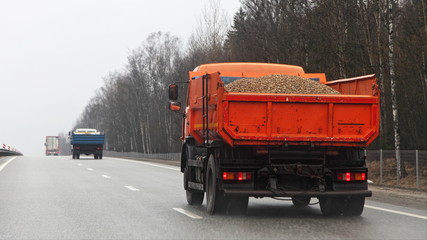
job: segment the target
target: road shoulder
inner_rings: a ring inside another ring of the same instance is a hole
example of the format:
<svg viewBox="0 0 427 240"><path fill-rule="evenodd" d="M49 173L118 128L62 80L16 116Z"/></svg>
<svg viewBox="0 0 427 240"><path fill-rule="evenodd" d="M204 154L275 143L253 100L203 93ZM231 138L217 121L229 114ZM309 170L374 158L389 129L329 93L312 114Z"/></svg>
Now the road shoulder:
<svg viewBox="0 0 427 240"><path fill-rule="evenodd" d="M414 190L398 188L388 187L376 185L369 185L369 189L373 192L373 196L369 200L381 202L395 205L405 207L417 209L427 211L427 192L423 191Z"/></svg>

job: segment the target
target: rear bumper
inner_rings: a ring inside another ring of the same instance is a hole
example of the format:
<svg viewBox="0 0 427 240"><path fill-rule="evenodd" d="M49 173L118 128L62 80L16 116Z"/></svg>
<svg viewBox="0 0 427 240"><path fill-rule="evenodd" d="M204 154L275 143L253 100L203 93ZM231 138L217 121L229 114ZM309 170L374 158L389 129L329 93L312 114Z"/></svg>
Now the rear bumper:
<svg viewBox="0 0 427 240"><path fill-rule="evenodd" d="M82 154L89 155L91 154L102 155L102 152L104 151L100 150L73 150L73 154Z"/></svg>
<svg viewBox="0 0 427 240"><path fill-rule="evenodd" d="M372 191L368 190L358 190L336 191L326 191L322 192L318 191L304 191L306 192L300 191L283 191L275 190L277 191L259 190L252 190L230 189L225 189L224 192L225 195L235 195L255 197L291 197L295 196L302 197L347 197L351 196L368 197L372 197Z"/></svg>

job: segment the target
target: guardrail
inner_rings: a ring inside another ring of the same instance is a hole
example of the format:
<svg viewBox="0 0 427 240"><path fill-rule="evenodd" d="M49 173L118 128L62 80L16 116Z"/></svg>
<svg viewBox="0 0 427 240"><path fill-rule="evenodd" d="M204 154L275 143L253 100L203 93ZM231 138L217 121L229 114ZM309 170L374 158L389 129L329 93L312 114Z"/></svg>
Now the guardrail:
<svg viewBox="0 0 427 240"><path fill-rule="evenodd" d="M109 157L118 157L137 158L157 159L179 161L181 158L181 153L160 153L152 154L133 152L121 152L107 151L103 150L103 155Z"/></svg>
<svg viewBox="0 0 427 240"><path fill-rule="evenodd" d="M23 155L19 150L15 148L5 144L1 144L0 147L0 156L8 156L19 155Z"/></svg>

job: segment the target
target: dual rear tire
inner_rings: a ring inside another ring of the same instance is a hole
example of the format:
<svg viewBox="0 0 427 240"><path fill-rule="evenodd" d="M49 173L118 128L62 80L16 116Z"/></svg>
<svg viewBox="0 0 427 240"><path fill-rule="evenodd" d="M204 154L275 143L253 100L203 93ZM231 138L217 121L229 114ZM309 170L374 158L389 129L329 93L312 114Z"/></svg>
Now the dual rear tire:
<svg viewBox="0 0 427 240"><path fill-rule="evenodd" d="M309 205L311 199L310 197L306 197L294 196L296 197L292 197L292 201L294 206L297 207L305 207Z"/></svg>
<svg viewBox="0 0 427 240"><path fill-rule="evenodd" d="M184 187L186 191L186 195L187 203L190 205L202 205L204 198L204 192L191 189L188 186L188 182L190 181L191 177L191 170L189 166L187 166L184 171Z"/></svg>
<svg viewBox="0 0 427 240"><path fill-rule="evenodd" d="M186 191L186 195L187 203L190 205L202 205L204 198L204 192L202 191L191 189L188 186L190 181L195 182L196 181L195 177L194 170L192 167L187 165L185 166L183 179L184 183L184 188ZM186 159L189 160L194 159L196 154L196 151L194 146L186 145Z"/></svg>
<svg viewBox="0 0 427 240"><path fill-rule="evenodd" d="M227 213L233 215L238 215L245 214L248 206L249 196L235 196L231 197L227 196L224 196L223 192L219 190L218 185L217 177L217 171L213 155L210 155L208 162L206 180L206 193L207 209L208 213L212 215L216 213Z"/></svg>
<svg viewBox="0 0 427 240"><path fill-rule="evenodd" d="M205 177L206 202L207 206L207 212L211 215L219 213L226 213L234 215L238 215L246 213L249 197L247 196L234 196L232 197L224 196L223 191L219 190L218 186L217 173L214 156L210 155L208 160ZM187 165L184 170L184 187L186 191L186 197L188 205L202 205L205 195L203 191L192 189L189 186L189 182L197 182L195 171L194 173L195 168ZM192 159L193 161L195 153L194 147L187 146L186 151L187 160Z"/></svg>
<svg viewBox="0 0 427 240"><path fill-rule="evenodd" d="M360 216L364 210L365 197L354 196L356 197L342 198L333 197L325 198L319 198L319 202L322 213L325 216L338 216L342 214L345 216Z"/></svg>

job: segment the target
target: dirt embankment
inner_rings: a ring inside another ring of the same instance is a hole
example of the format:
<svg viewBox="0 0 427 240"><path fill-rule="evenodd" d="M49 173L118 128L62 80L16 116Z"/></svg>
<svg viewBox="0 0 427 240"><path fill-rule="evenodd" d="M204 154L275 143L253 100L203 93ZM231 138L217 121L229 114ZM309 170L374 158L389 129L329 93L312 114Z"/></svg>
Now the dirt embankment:
<svg viewBox="0 0 427 240"><path fill-rule="evenodd" d="M390 187L396 187L410 189L415 189L422 190L427 192L427 165L420 165L418 180L418 187L417 185L416 172L416 168L414 163L405 162L406 175L400 179L398 184L397 179L397 172L396 161L393 159L385 159L383 165L381 174L380 161L371 161L367 162L368 169L369 171L368 175L370 180L377 184Z"/></svg>

